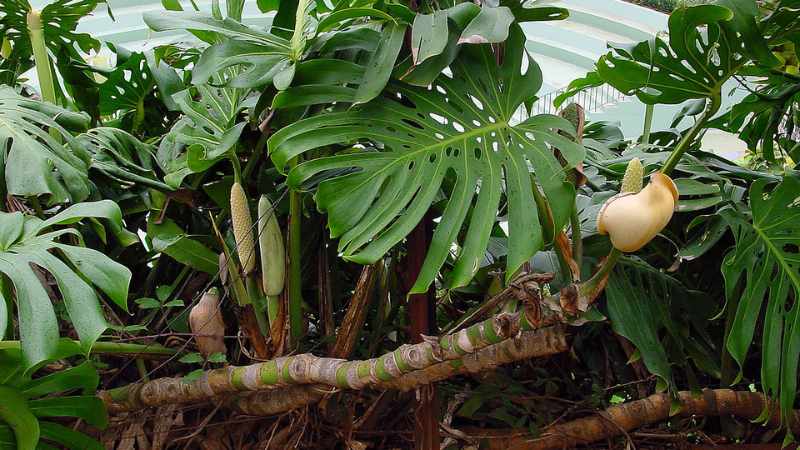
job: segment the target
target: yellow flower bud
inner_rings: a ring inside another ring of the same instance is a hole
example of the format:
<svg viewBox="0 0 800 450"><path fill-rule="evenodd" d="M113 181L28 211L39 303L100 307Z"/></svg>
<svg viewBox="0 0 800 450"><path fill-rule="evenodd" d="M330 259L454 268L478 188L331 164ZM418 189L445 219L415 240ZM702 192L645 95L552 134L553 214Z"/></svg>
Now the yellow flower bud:
<svg viewBox="0 0 800 450"><path fill-rule="evenodd" d="M628 164L621 186L620 192L625 193L636 193L641 191L643 184L644 168L639 158L633 158Z"/></svg>
<svg viewBox="0 0 800 450"><path fill-rule="evenodd" d="M255 250L253 235L253 224L245 192L240 183L234 183L230 192L230 202L233 231L236 243L238 257L241 264L244 275L247 275L254 270L257 257Z"/></svg>

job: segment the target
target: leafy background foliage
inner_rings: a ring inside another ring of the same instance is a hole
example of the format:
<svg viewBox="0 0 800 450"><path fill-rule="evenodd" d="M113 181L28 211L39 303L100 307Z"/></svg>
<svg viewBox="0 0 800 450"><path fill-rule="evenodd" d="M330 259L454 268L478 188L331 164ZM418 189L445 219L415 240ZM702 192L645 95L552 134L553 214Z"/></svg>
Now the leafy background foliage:
<svg viewBox="0 0 800 450"><path fill-rule="evenodd" d="M543 82L538 64L527 52L519 23L565 19L567 10L535 2L417 2L413 5L365 1L257 2L261 11L276 11L270 28L241 24L243 1L213 3L210 15L173 0L144 18L154 31L188 30L194 38L138 53L106 43L117 59L114 68L93 67L82 56L102 43L75 30L79 19L99 7L91 0L59 0L43 8L46 42L59 83L57 105L40 101L19 77L34 65L25 17L30 5L18 0L0 4L0 28L14 43L0 62L0 151L4 171L0 237L0 394L0 448L99 448L99 443L73 429L76 417L95 428L107 425L103 404L93 392L160 376L201 377L202 370L227 361L238 366L294 352L324 353L345 336L353 336L345 358L372 358L438 329L451 331L491 313L519 311L530 299L486 303L523 272L554 272L553 280L538 287L545 296L590 279L609 252L609 240L597 233L596 218L603 203L617 192L628 161L639 157L648 174L671 163L680 198L671 224L638 253L621 257L596 305L572 322L571 354L511 364L476 378L461 377L437 383L453 428L513 428L534 434L555 421L659 391L728 386L741 390L759 389L781 402L783 420L789 420L797 395L800 275L797 161L800 155L796 131L800 80L781 56L800 43L797 1L728 0L676 9L669 19L669 35L630 45L611 44L594 69L555 101L561 106L579 91L607 84L650 105L682 104L671 125L627 140L614 122L575 123L554 115L527 116ZM251 201L267 195L287 241L287 289L280 298L262 298L256 277L241 277L228 197L234 180L241 183ZM324 411L312 406L297 441L309 449L372 436L352 424L391 423L391 429L412 433L415 422L401 395L357 392L353 403L331 395ZM189 333L188 312L211 286L221 287L228 351L202 357ZM230 413L202 406L181 413L188 424L226 423L226 438L254 440L270 426L296 434L298 426L268 419L229 426ZM737 134L749 145L747 158L736 163L701 150L700 137L711 126ZM759 429L703 422L704 435L755 441L774 438ZM409 293L425 294L432 307L424 314L405 300ZM698 425L674 418L670 426L694 433ZM748 91L742 102L728 99L733 88ZM405 446L404 438L388 434L387 445ZM569 259L558 241L573 238ZM330 429L351 431L332 442ZM422 321L436 326L420 332Z"/></svg>

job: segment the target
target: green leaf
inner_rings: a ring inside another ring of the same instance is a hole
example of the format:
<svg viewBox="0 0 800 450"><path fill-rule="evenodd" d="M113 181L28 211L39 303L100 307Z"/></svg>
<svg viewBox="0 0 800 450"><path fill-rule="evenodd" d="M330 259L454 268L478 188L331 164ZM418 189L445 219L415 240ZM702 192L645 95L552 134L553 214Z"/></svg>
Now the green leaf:
<svg viewBox="0 0 800 450"><path fill-rule="evenodd" d="M767 299L763 322L761 382L765 393L780 400L782 415L785 420L790 418L797 389L798 359L800 355L800 302L790 300L800 298L800 255L796 252L800 242L800 206L796 198L800 189L800 177L788 176L771 191L766 190L769 180L762 179L755 181L750 188L751 223L746 213L729 208L723 209L720 213L730 226L736 241L736 247L724 257L722 271L725 281L726 298L730 301L739 296L738 307L725 347L741 367L752 343L755 330L765 299ZM737 287L740 281L745 281L743 290L740 295Z"/></svg>
<svg viewBox="0 0 800 450"><path fill-rule="evenodd" d="M454 185L445 188L446 203L421 272L411 292L424 292L457 242L461 247L452 275L452 287L466 286L482 262L504 191L508 202L509 235L508 278L543 245L543 238L532 193L533 181L541 184L559 228L568 221L575 188L566 180L564 170L552 151L558 146L569 167L582 161L584 149L551 130L575 131L565 119L547 115L537 116L515 125L512 118L522 103L536 93L542 82L540 69L524 50L525 39L519 27L513 27L499 68L490 45L465 47L451 66L452 76L442 75L429 90L397 83L388 85L389 94L351 111L323 114L297 122L274 133L267 142L274 164L282 171L290 159L312 149L335 144L363 143L367 149L305 162L290 172L288 182L295 187L318 174L341 169L356 169L345 174L332 175L320 183L316 195L318 207L327 213L332 237L340 237L340 248L345 258L364 264L375 262L412 230L436 199L446 174L454 174ZM474 206L464 243L457 240L474 200ZM523 58L527 58L527 70L522 70Z"/></svg>
<svg viewBox="0 0 800 450"><path fill-rule="evenodd" d="M41 9L41 19L46 45L53 55L76 54L75 44L85 53L100 50L100 42L88 34L76 32L79 20L93 12L103 0L56 0L48 3ZM26 0L4 0L0 5L0 36L4 36L14 43L13 52L11 58L22 58L26 59L23 71L33 66L31 44L27 24L27 14L31 9L30 3ZM64 63L63 59L58 63Z"/></svg>
<svg viewBox="0 0 800 450"><path fill-rule="evenodd" d="M4 162L5 178L8 194L23 196L51 195L50 202L80 201L89 196L90 184L88 179L89 155L61 124L76 125L85 128L89 122L88 115L71 112L53 105L27 99L17 94L10 86L0 86L0 149L8 149Z"/></svg>
<svg viewBox="0 0 800 450"><path fill-rule="evenodd" d="M174 285L160 285L156 287L156 295L159 301L164 302L171 296L174 290Z"/></svg>
<svg viewBox="0 0 800 450"><path fill-rule="evenodd" d="M207 83L214 75L231 67L241 66L245 69L235 73L227 83L230 87L239 88L258 88L271 84L274 78L292 64L290 49L280 49L249 41L233 39L229 39L210 47L203 53L193 71L192 82L196 85Z"/></svg>
<svg viewBox="0 0 800 450"><path fill-rule="evenodd" d="M703 315L687 309L689 293L683 285L673 278L653 268L642 260L627 258L619 262L609 279L605 292L607 300L608 315L614 331L631 341L639 352L647 369L656 376L671 389L676 389L671 363L683 364L686 359L686 348L692 340L688 335L688 330L683 329L684 324L680 323L673 318L673 313L685 317ZM698 323L704 323L707 317L692 317ZM665 337L661 339L662 331Z"/></svg>
<svg viewBox="0 0 800 450"><path fill-rule="evenodd" d="M13 430L8 426L3 423L0 423L0 450L17 450L16 439Z"/></svg>
<svg viewBox="0 0 800 450"><path fill-rule="evenodd" d="M166 191L173 189L159 180L155 172L155 152L156 148L152 145L143 143L133 135L121 129L108 127L98 127L78 136L77 140L87 149L92 156L91 168L99 171L113 180L118 181L121 187L129 188L139 184Z"/></svg>
<svg viewBox="0 0 800 450"><path fill-rule="evenodd" d="M180 307L181 307L185 306L183 300L177 299L164 303L163 307L167 308Z"/></svg>
<svg viewBox="0 0 800 450"><path fill-rule="evenodd" d="M383 36L376 50L371 55L365 66L364 80L359 85L355 95L355 103L365 103L371 100L380 94L386 85L391 75L396 60L403 43L403 37L405 33L406 25L391 23L387 23L383 29Z"/></svg>
<svg viewBox="0 0 800 450"><path fill-rule="evenodd" d="M78 333L84 352L88 352L94 342L107 327L98 298L87 279L105 292L114 302L125 310L131 273L128 269L96 250L64 244L57 241L61 236L70 235L82 244L83 238L79 232L69 227L46 233L48 227L75 223L85 218L107 218L114 227L122 231L120 208L111 200L97 202L76 204L45 220L30 216L25 217L21 237L0 253L0 270L13 284L19 319L21 343L25 369L29 369L44 361L54 358L60 353L58 325L50 298L35 270L37 266L51 274L56 281L68 313ZM59 255L71 263L72 267L63 262ZM1 218L13 213L0 213ZM52 253L52 249L58 249L60 253Z"/></svg>
<svg viewBox="0 0 800 450"><path fill-rule="evenodd" d="M510 9L506 7L499 7L495 8L484 6L477 15L466 27L461 34L458 43L482 44L503 42L507 39L510 26L515 19Z"/></svg>
<svg viewBox="0 0 800 450"><path fill-rule="evenodd" d="M14 212L12 213L4 214L0 215L0 250L4 251L21 237L23 229L24 217L21 212Z"/></svg>
<svg viewBox="0 0 800 450"><path fill-rule="evenodd" d="M4 340L8 331L9 319L9 299L7 299L3 293L3 289L0 289L0 341Z"/></svg>
<svg viewBox="0 0 800 450"><path fill-rule="evenodd" d="M277 10L280 4L280 0L257 0L257 6L261 12L268 12Z"/></svg>
<svg viewBox="0 0 800 450"><path fill-rule="evenodd" d="M182 382L186 383L190 383L195 381L199 379L204 375L205 371L202 369L197 369L192 371L187 374L182 378Z"/></svg>
<svg viewBox="0 0 800 450"><path fill-rule="evenodd" d="M103 428L107 425L108 419L103 401L98 397L92 395L90 396L70 396L54 397L31 400L28 403L30 411L37 417L72 417L81 418L91 425L96 427Z"/></svg>
<svg viewBox="0 0 800 450"><path fill-rule="evenodd" d="M135 302L140 309L157 309L161 307L161 303L157 300L152 298L138 298Z"/></svg>
<svg viewBox="0 0 800 450"><path fill-rule="evenodd" d="M108 224L112 231L119 241L122 246L126 247L139 241L137 236L133 233L125 229L122 218L122 213L118 205L113 200L100 200L102 201L80 203L71 206L42 222L35 229L36 233L54 225L63 225L76 223L85 218L95 218L106 219Z"/></svg>
<svg viewBox="0 0 800 450"><path fill-rule="evenodd" d="M244 25L230 18L219 19L203 14L187 12L144 13L144 20L154 31L183 30L195 30L216 32L228 38L209 47L200 58L193 71L193 83L198 84L204 83L223 70L233 66L244 66L244 70L236 73L228 82L231 87L245 88L258 87L270 84L274 76L281 72L291 64L293 56L291 44L288 40Z"/></svg>
<svg viewBox="0 0 800 450"><path fill-rule="evenodd" d="M84 434L59 424L44 421L40 423L41 438L45 440L56 442L72 450L103 450L104 448L99 442Z"/></svg>
<svg viewBox="0 0 800 450"><path fill-rule="evenodd" d="M175 188L179 187L184 177L192 173L197 173L205 171L221 160L232 154L246 123L238 120L239 113L244 109L243 100L248 92L234 88L219 88L203 85L196 88L199 96L193 96L191 90L187 89L175 95L174 99L185 115L171 129L168 136L163 139L157 153L157 159L166 172L165 182Z"/></svg>
<svg viewBox="0 0 800 450"><path fill-rule="evenodd" d="M217 363L224 363L227 361L226 356L224 353L218 352L210 355L209 356L207 360L208 362Z"/></svg>
<svg viewBox="0 0 800 450"><path fill-rule="evenodd" d="M0 419L4 420L12 429L16 438L17 450L35 450L39 439L40 430L38 421L28 408L28 403L23 395L15 389L6 386L0 385L0 396L3 400L0 404Z"/></svg>
<svg viewBox="0 0 800 450"><path fill-rule="evenodd" d="M156 224L152 220L148 221L148 235L153 243L154 251L165 253L179 262L201 271L214 275L218 270L218 255L196 240L189 238L183 230L173 221L166 218L161 224Z"/></svg>
<svg viewBox="0 0 800 450"><path fill-rule="evenodd" d="M127 267L116 262L96 250L89 248L60 244L55 245L76 268L82 274L93 284L106 294L114 303L127 312L127 299L130 281L132 276L131 272Z"/></svg>
<svg viewBox="0 0 800 450"><path fill-rule="evenodd" d="M718 215L715 214L711 216L698 216L693 220L693 224L699 218L709 222L696 237L679 250L678 255L683 261L690 261L698 258L703 255L716 245L728 230L728 224ZM691 223L688 228L693 228Z"/></svg>
<svg viewBox="0 0 800 450"><path fill-rule="evenodd" d="M741 41L747 53L755 60L768 67L774 67L781 64L773 54L765 38L765 34L760 28L756 19L760 14L756 2L752 0L718 0L715 4L726 7L732 11L734 17L728 22L722 25L731 30L731 35L738 33L741 37Z"/></svg>
<svg viewBox="0 0 800 450"><path fill-rule="evenodd" d="M0 256L0 269L11 281L14 287L18 314L20 337L25 368L29 368L52 358L55 354L59 333L57 320L49 296L30 267L30 261L22 256L3 252Z"/></svg>
<svg viewBox="0 0 800 450"><path fill-rule="evenodd" d="M432 14L420 14L416 16L412 28L412 34L411 38L412 46L411 50L414 65L419 64L429 58L441 54L444 50L447 44L448 38L448 15L446 11L436 11Z"/></svg>
<svg viewBox="0 0 800 450"><path fill-rule="evenodd" d="M500 5L509 8L514 16L516 22L546 21L563 20L569 17L569 10L565 8L549 6L536 6L536 2L530 2L523 0L501 0Z"/></svg>
<svg viewBox="0 0 800 450"><path fill-rule="evenodd" d="M200 354L196 352L191 352L193 353L188 353L183 356L179 359L179 362L190 364L199 363L203 362L203 358Z"/></svg>
<svg viewBox="0 0 800 450"><path fill-rule="evenodd" d="M107 79L100 87L100 112L104 115L109 115L118 111L127 112L133 111L143 117L145 113L144 99L152 92L156 85L149 69L147 61L143 53L135 52L122 63L116 66L113 71L105 75Z"/></svg>
<svg viewBox="0 0 800 450"><path fill-rule="evenodd" d="M328 15L320 21L317 27L317 32L321 33L332 29L341 23L350 19L367 18L372 18L386 20L391 22L395 22L395 18L391 15L383 11L377 9L363 7L365 8L350 8L338 10Z"/></svg>
<svg viewBox="0 0 800 450"><path fill-rule="evenodd" d="M85 394L89 394L94 393L99 381L99 377L92 363L87 361L79 365L34 379L25 383L20 387L28 398L37 397L79 389Z"/></svg>
<svg viewBox="0 0 800 450"><path fill-rule="evenodd" d="M623 93L634 93L645 104L678 104L690 99L719 97L722 84L747 60L741 57L737 38L726 32L722 25L733 18L733 13L725 7L714 5L700 5L676 9L669 17L669 45L658 37L629 46L611 45L611 52L601 57L597 64L597 71L601 78Z"/></svg>
<svg viewBox="0 0 800 450"><path fill-rule="evenodd" d="M93 288L74 272L67 265L47 251L40 251L33 254L33 261L46 270L54 277L72 323L79 337L83 349L87 354L94 343L108 326L100 306L100 302ZM78 270L82 272L83 267L76 265ZM125 279L125 289L129 280Z"/></svg>
<svg viewBox="0 0 800 450"><path fill-rule="evenodd" d="M229 18L223 19L217 19L210 15L192 12L160 12L147 12L143 14L143 19L148 26L155 31L190 30L196 30L216 32L226 37L259 43L289 50L289 44L287 40L266 32L244 25L237 21Z"/></svg>

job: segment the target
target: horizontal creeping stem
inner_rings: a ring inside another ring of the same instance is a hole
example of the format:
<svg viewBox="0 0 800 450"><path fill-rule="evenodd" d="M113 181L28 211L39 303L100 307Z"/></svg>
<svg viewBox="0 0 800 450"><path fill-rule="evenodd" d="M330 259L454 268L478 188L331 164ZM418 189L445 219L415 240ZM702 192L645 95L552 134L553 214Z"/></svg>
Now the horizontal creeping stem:
<svg viewBox="0 0 800 450"><path fill-rule="evenodd" d="M362 389L369 386L378 386L412 372L424 369L446 361L458 360L465 356L514 337L522 330L529 330L549 324L551 320L544 320L531 310L527 310L523 313L502 313L454 333L437 338L427 336L423 342L411 345L407 344L374 359L350 361L304 354L282 357L262 363L239 367L233 366L207 371L199 379L189 382L181 378L163 378L147 382L134 384L98 393L112 412L130 411L152 406L205 401L213 397L240 392L265 390L294 385L314 384L331 386L346 389Z"/></svg>
<svg viewBox="0 0 800 450"><path fill-rule="evenodd" d="M444 380L458 375L483 372L508 363L557 354L568 350L567 335L562 325L555 325L528 331L523 331L514 337L466 355L459 359L441 362L419 370L412 371L392 380L368 386L371 388L407 391L432 383ZM267 416L278 414L318 402L327 394L331 392L331 388L323 385L297 385L284 389L250 392L225 399L225 405L246 415Z"/></svg>

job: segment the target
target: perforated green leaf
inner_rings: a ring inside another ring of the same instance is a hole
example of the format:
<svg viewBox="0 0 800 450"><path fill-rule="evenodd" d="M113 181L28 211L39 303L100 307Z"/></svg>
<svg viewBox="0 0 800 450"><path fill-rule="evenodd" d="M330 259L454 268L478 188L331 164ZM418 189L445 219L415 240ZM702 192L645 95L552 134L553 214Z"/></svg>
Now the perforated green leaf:
<svg viewBox="0 0 800 450"><path fill-rule="evenodd" d="M144 99L155 88L156 83L150 71L145 55L137 52L129 55L123 63L117 65L112 72L106 75L107 79L100 87L100 110L102 114L106 115L121 111L135 111L144 115Z"/></svg>
<svg viewBox="0 0 800 450"><path fill-rule="evenodd" d="M662 103L675 104L691 99L719 96L722 85L746 60L742 41L725 30L724 25L733 18L733 12L727 8L715 5L702 5L691 7L678 8L669 17L669 44L659 37L629 45L610 45L612 51L601 57L597 64L597 72L603 80L622 92L635 94L639 99L648 104Z"/></svg>
<svg viewBox="0 0 800 450"><path fill-rule="evenodd" d="M85 52L99 49L101 43L86 33L79 33L75 31L80 19L94 11L103 0L57 0L47 3L41 11L41 18L46 44L54 54L59 54L59 49L70 47L76 44ZM28 33L26 16L31 9L30 3L26 0L3 0L0 4L0 35L8 38L13 44L15 55L30 57L31 43Z"/></svg>
<svg viewBox="0 0 800 450"><path fill-rule="evenodd" d="M769 180L761 179L754 182L750 189L751 223L746 213L729 208L722 210L721 214L729 224L736 240L736 246L724 259L722 269L725 280L726 296L729 302L738 294L739 303L726 345L728 350L737 362L742 365L753 340L755 329L764 307L761 383L766 394L780 399L784 419L791 417L793 404L797 392L798 362L800 355L800 286L800 202L800 177L788 176L772 190L768 189ZM744 280L744 290L740 294L736 286Z"/></svg>
<svg viewBox="0 0 800 450"><path fill-rule="evenodd" d="M540 69L524 50L525 37L515 25L506 44L500 67L490 45L473 45L465 48L451 66L452 76L443 73L429 89L390 83L384 96L351 111L323 114L297 122L273 134L268 143L274 163L282 170L290 159L309 150L328 145L362 143L367 149L305 162L289 173L289 183L295 187L317 174L344 169L351 173L332 176L320 184L316 194L317 205L328 214L331 235L340 238L339 245L345 258L364 264L375 262L414 228L443 188L447 203L437 227L422 270L412 292L425 292L455 244L461 246L452 275L452 286L462 286L470 280L483 258L503 195L508 203L509 238L508 277L540 248L544 241L532 192L535 182L548 198L558 227L567 222L575 190L566 180L564 170L553 152L553 145L560 149L568 165L573 166L583 159L584 149L552 131L574 132L567 120L547 115L536 116L517 124L513 117L522 103L536 94L542 82ZM470 207L473 211L464 240L458 238Z"/></svg>

